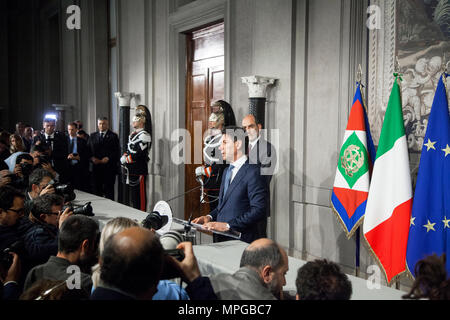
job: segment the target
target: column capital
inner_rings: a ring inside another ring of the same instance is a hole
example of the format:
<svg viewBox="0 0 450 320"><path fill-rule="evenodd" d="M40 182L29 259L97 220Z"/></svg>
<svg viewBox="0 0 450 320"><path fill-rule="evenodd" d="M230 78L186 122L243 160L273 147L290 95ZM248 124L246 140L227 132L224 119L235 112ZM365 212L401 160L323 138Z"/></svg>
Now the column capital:
<svg viewBox="0 0 450 320"><path fill-rule="evenodd" d="M247 84L249 88L249 97L252 98L266 98L267 90L268 86L270 86L274 85L277 79L273 78L266 77L254 75L255 76L252 76L242 77L242 83Z"/></svg>
<svg viewBox="0 0 450 320"><path fill-rule="evenodd" d="M117 92L113 95L119 100L119 107L122 106L130 106L130 101L135 95L135 93L121 92Z"/></svg>

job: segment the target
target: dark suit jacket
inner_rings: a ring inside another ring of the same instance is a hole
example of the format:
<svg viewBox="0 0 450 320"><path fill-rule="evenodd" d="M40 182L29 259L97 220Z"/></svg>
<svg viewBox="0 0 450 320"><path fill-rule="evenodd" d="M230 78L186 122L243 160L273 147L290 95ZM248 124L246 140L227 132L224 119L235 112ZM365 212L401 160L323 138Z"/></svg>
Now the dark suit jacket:
<svg viewBox="0 0 450 320"><path fill-rule="evenodd" d="M87 141L81 138L77 138L77 153L79 154L80 158L79 167L83 169L84 170L88 170L89 164L89 160L91 156L90 149L88 148ZM70 138L71 137L67 136L68 154L71 154L72 152L70 149ZM70 168L71 161L72 160L68 160L69 166Z"/></svg>
<svg viewBox="0 0 450 320"><path fill-rule="evenodd" d="M219 205L210 213L213 221L224 222L228 223L231 229L235 231L241 232L241 240L249 243L257 239L266 236L258 230L257 224L266 219L267 199L269 195L267 183L261 175L259 165L250 165L248 160L240 169L229 186L226 195L223 194L224 188L225 178L222 180L219 197ZM228 167L223 173L225 177L229 169Z"/></svg>
<svg viewBox="0 0 450 320"><path fill-rule="evenodd" d="M277 157L275 149L272 144L261 137L253 148L249 151L249 163L253 164L257 164L261 166L261 173L269 184L271 180L277 163Z"/></svg>
<svg viewBox="0 0 450 320"><path fill-rule="evenodd" d="M97 287L92 294L90 298L90 300L104 300L108 301L123 300L135 300L134 298L121 292L112 289L100 287Z"/></svg>
<svg viewBox="0 0 450 320"><path fill-rule="evenodd" d="M118 173L120 154L120 144L119 140L118 135L110 130L108 130L105 135L102 142L99 132L95 132L91 134L88 141L88 145L91 157L95 157L100 160L105 157L109 157L109 162L104 166L105 170L113 174ZM103 165L94 166L94 171L98 167Z"/></svg>
<svg viewBox="0 0 450 320"><path fill-rule="evenodd" d="M68 168L67 165L68 147L66 138L64 134L59 132L55 132L54 134L53 147L51 157L53 161L54 169L59 173L60 177L60 182L67 182L67 172ZM51 142L47 141L44 134L41 134L34 137L33 144L34 145L39 141L41 141L41 145L47 145L51 147Z"/></svg>

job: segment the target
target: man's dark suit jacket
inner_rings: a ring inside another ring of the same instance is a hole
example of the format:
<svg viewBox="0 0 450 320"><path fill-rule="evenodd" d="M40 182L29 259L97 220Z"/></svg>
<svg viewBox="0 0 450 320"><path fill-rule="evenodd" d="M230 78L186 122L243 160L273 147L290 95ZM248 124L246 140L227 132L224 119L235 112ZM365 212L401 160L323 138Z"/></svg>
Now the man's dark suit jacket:
<svg viewBox="0 0 450 320"><path fill-rule="evenodd" d="M91 155L89 147L88 149L87 141L81 138L77 138L76 142L77 146L77 152L80 156L80 160L76 165L72 164L72 160L67 160L67 165L70 170L68 177L76 189L82 190L88 192L89 192L89 162ZM70 146L70 137L67 135L68 154L72 153Z"/></svg>
<svg viewBox="0 0 450 320"><path fill-rule="evenodd" d="M102 142L99 132L95 132L91 134L88 141L88 145L90 152L90 156L101 160L105 157L109 157L109 162L105 165L98 165L104 167L104 169L114 175L118 173L118 168L120 156L120 144L119 140L118 135L110 130L108 130L105 135ZM96 166L94 164L94 171Z"/></svg>
<svg viewBox="0 0 450 320"><path fill-rule="evenodd" d="M219 203L216 209L210 212L213 221L229 223L231 230L241 232L241 240L250 243L255 240L266 236L258 230L258 223L266 219L267 199L269 195L268 186L264 178L260 173L260 165L250 165L248 159L235 176L228 188L226 196L223 194L225 181L224 177L222 180L219 197ZM223 173L226 178L229 167Z"/></svg>
<svg viewBox="0 0 450 320"><path fill-rule="evenodd" d="M51 159L53 160L53 166L55 170L60 176L60 182L67 182L67 174L68 169L67 165L68 147L66 137L63 133L55 132L53 142L53 147L51 155ZM34 145L39 141L41 141L41 145L48 145L51 149L51 141L47 141L44 134L41 134L34 137L33 144Z"/></svg>

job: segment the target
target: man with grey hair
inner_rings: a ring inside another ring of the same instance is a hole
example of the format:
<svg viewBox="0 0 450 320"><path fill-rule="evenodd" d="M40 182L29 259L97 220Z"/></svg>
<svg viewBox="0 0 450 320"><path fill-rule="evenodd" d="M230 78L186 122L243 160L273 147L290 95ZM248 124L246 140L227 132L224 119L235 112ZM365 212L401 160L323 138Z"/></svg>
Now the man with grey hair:
<svg viewBox="0 0 450 320"><path fill-rule="evenodd" d="M276 243L269 239L264 238L253 241L245 250L242 255L239 270L233 274L220 274L211 276L210 279L213 289L219 300L273 300L280 299L283 286L286 284L285 276L288 270L288 258L286 252Z"/></svg>

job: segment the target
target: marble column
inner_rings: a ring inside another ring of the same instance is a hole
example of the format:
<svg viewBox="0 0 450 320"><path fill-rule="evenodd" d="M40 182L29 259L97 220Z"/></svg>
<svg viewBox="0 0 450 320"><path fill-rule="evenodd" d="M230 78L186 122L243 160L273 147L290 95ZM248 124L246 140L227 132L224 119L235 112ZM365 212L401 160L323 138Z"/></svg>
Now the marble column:
<svg viewBox="0 0 450 320"><path fill-rule="evenodd" d="M259 76L249 76L247 77L242 77L242 83L247 84L249 89L249 114L254 115L257 120L257 122L262 124L263 128L265 128L265 112L267 95L267 91L269 87L274 85L277 79Z"/></svg>

